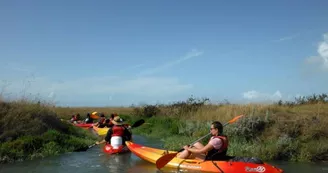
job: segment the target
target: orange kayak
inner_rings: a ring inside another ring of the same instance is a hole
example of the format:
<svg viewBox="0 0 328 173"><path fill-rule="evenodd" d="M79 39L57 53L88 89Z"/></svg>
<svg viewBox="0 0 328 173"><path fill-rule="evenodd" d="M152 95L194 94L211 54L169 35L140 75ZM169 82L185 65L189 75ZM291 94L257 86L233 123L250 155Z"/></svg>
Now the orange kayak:
<svg viewBox="0 0 328 173"><path fill-rule="evenodd" d="M233 160L223 161L205 161L193 159L180 159L175 157L165 166L173 168L183 171L184 170L191 170L209 172L239 173L281 173L284 171L270 164L264 163L253 163L245 161L237 161ZM176 151L171 151L143 146L126 140L126 144L130 151L140 158L147 161L153 163L155 167L155 165L157 160L162 156L167 153L176 153Z"/></svg>

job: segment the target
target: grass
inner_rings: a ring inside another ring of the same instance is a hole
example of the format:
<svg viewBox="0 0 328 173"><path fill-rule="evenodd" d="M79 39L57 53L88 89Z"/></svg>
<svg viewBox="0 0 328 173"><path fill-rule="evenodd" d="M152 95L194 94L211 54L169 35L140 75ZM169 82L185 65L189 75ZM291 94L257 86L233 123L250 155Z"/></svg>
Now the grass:
<svg viewBox="0 0 328 173"><path fill-rule="evenodd" d="M49 156L50 155L55 155L66 152L81 150L86 148L96 140L96 138L86 131L67 123L61 121L57 115L52 109L51 105L44 104L27 101L18 101L6 102L0 99L0 163L4 163L36 158Z"/></svg>
<svg viewBox="0 0 328 173"><path fill-rule="evenodd" d="M0 100L0 153L1 161L28 159L77 150L91 143L95 137L85 131L60 121L59 118L69 119L72 114L80 113L82 120L89 113L96 111L105 113L107 117L111 113L115 112L132 123L142 118L146 120L145 124L133 130L134 134L139 134L160 139L164 142L164 148L172 150L179 150L182 146L190 143L209 132L209 128L212 121L217 120L224 123L241 114L247 115L237 122L224 128L224 132L230 139L229 155L244 156L254 156L267 161L272 160L304 161L313 162L328 161L328 127L328 100L325 94L298 98L293 102L284 102L280 101L274 104L255 104L239 105L227 103L214 105L207 103L208 99L200 99L190 98L185 101L178 102L166 105L149 105L125 107L58 107L29 102L13 102L7 103ZM202 140L203 144L209 139Z"/></svg>
<svg viewBox="0 0 328 173"><path fill-rule="evenodd" d="M104 112L110 112L114 111L120 114L129 115L128 117L134 120L142 118L146 119L146 124L135 129L133 133L157 138L163 141L165 149L178 150L183 146L190 143L209 132L209 128L212 121L217 120L224 123L241 114L247 115L243 119L224 128L224 133L229 136L230 144L228 154L239 156L253 156L258 157L264 160L280 160L313 162L328 161L328 128L326 128L328 121L328 100L326 94L296 98L294 102L284 102L280 101L274 104L255 104L237 105L228 103L215 105L211 104L207 104L208 99L200 99L190 98L185 101L174 103L167 105L146 105L138 107L104 108L88 108L90 110L100 110ZM63 109L72 110L78 108L60 108L62 112ZM209 139L203 139L203 144ZM87 108L80 108L82 110Z"/></svg>

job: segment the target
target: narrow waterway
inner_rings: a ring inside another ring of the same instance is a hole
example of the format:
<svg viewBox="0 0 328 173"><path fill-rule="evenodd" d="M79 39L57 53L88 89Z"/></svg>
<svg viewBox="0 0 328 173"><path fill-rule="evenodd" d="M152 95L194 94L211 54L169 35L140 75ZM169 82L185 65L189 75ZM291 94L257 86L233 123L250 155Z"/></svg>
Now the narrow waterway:
<svg viewBox="0 0 328 173"><path fill-rule="evenodd" d="M178 171L175 169L171 169L157 170L155 165L140 159L130 152L123 154L113 155L103 154L101 146L96 146L85 152L78 152L68 153L43 159L39 159L31 161L26 161L18 163L0 165L0 173L58 173L63 172L68 173L72 172L77 173L125 173L123 172L132 173L173 173ZM272 162L270 163L283 169L288 173L328 173L328 164L307 164L284 162ZM149 146L162 148L162 142L152 139L147 138L142 136L134 135L134 141L137 143Z"/></svg>

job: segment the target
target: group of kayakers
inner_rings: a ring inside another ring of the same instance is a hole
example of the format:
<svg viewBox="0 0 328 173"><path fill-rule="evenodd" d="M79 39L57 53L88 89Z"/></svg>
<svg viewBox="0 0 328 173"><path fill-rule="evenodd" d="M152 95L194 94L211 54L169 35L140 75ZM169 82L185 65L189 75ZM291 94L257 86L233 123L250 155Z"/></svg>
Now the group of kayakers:
<svg viewBox="0 0 328 173"><path fill-rule="evenodd" d="M228 137L223 134L223 125L218 121L212 122L209 130L211 137L206 145L199 142L193 143L192 146L187 145L183 147L184 150L175 154L176 153L163 153L163 156L159 159L156 162L158 168L162 167L175 157L182 159L195 159L204 161L209 160L215 161L216 160L224 160L231 159L231 156L227 156L227 152L229 143L228 141ZM115 150L115 147L122 147L122 145L126 145L125 142L132 140L131 126L125 123L123 119L115 113L112 113L108 119L106 117L103 112L99 114L101 115L97 118L95 118L99 120L95 123L91 122L95 126L99 128L109 127L106 136L102 141L97 141L96 144L100 144L105 143L110 144ZM92 115L96 115L94 111L91 115L89 113L85 122L93 120ZM133 128L138 126L144 122L144 120L140 123L136 123L140 121L138 121L132 125ZM80 114L75 115L77 116L72 117L72 120L77 121ZM254 160L252 156L252 163L261 163L262 161L258 160ZM205 136L197 140L198 141L205 137ZM220 168L216 164L216 167ZM162 163L158 161L162 161ZM224 124L227 125L228 123Z"/></svg>
<svg viewBox="0 0 328 173"><path fill-rule="evenodd" d="M81 120L80 114L78 113L73 115L72 114L70 121L71 123L78 124L84 123L89 124L93 123L93 119L90 117L90 113L87 113L86 118L85 120Z"/></svg>
<svg viewBox="0 0 328 173"><path fill-rule="evenodd" d="M93 124L99 128L108 127L112 126L111 120L116 116L117 116L117 113L112 113L109 119L106 119L104 113L100 113L100 119L99 116L97 114L99 113L97 112L93 112L90 114L91 113L87 113L86 118L82 121L79 113L72 115L71 119L70 120L71 123L78 124L84 123L87 124ZM99 121L95 123L94 122L94 121L99 118Z"/></svg>
<svg viewBox="0 0 328 173"><path fill-rule="evenodd" d="M193 158L203 160L214 160L221 159L226 156L227 151L228 147L228 137L223 135L223 127L221 123L215 120L211 125L210 131L212 136L209 141L205 146L199 142L196 143L192 146L184 146L184 151L180 152L176 157L184 159L189 158ZM93 127L94 126L101 128L108 127L109 129L104 140L95 143L98 144L104 143L106 142L110 144L118 137L120 137L121 142L124 146L126 141L131 140L132 136L129 125L124 124L124 120L119 117L117 113L112 113L108 119L105 117L104 113L100 113L100 117L98 122L94 123L93 122L97 112L89 113L88 112L87 117L84 121L84 123L93 123ZM80 113L72 116L71 122L80 122Z"/></svg>
<svg viewBox="0 0 328 173"><path fill-rule="evenodd" d="M116 113L111 113L108 119L103 112L98 114L101 116L97 116L98 112L92 112L91 114L87 112L87 116L83 123L80 119L80 114L78 113L72 116L71 121L73 123L82 123L93 124L93 126L100 128L108 127L109 129L107 132L106 137L101 141L95 143L98 144L104 143L106 142L110 144L113 143L120 143L124 145L125 145L125 141L129 141L132 139L131 126L125 123L123 119ZM95 120L98 119L98 121L94 123L94 119Z"/></svg>

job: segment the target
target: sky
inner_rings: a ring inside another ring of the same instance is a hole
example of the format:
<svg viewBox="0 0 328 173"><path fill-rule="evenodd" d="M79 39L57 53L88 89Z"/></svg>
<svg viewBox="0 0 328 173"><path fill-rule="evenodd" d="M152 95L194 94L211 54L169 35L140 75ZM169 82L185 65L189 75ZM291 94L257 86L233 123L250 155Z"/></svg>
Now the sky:
<svg viewBox="0 0 328 173"><path fill-rule="evenodd" d="M287 0L265 1L261 0L247 1L239 1L153 0L123 1L102 0L96 1L74 0L68 1L60 0L52 1L32 0L28 1L4 0L0 2L0 95L6 99L28 98L33 99L42 99L60 106L125 106L143 104L168 103L184 100L191 96L198 98L208 97L214 103L227 100L233 103L272 102L279 100L289 100L299 96L327 93L328 77L328 1L324 0L303 1L295 0Z"/></svg>

